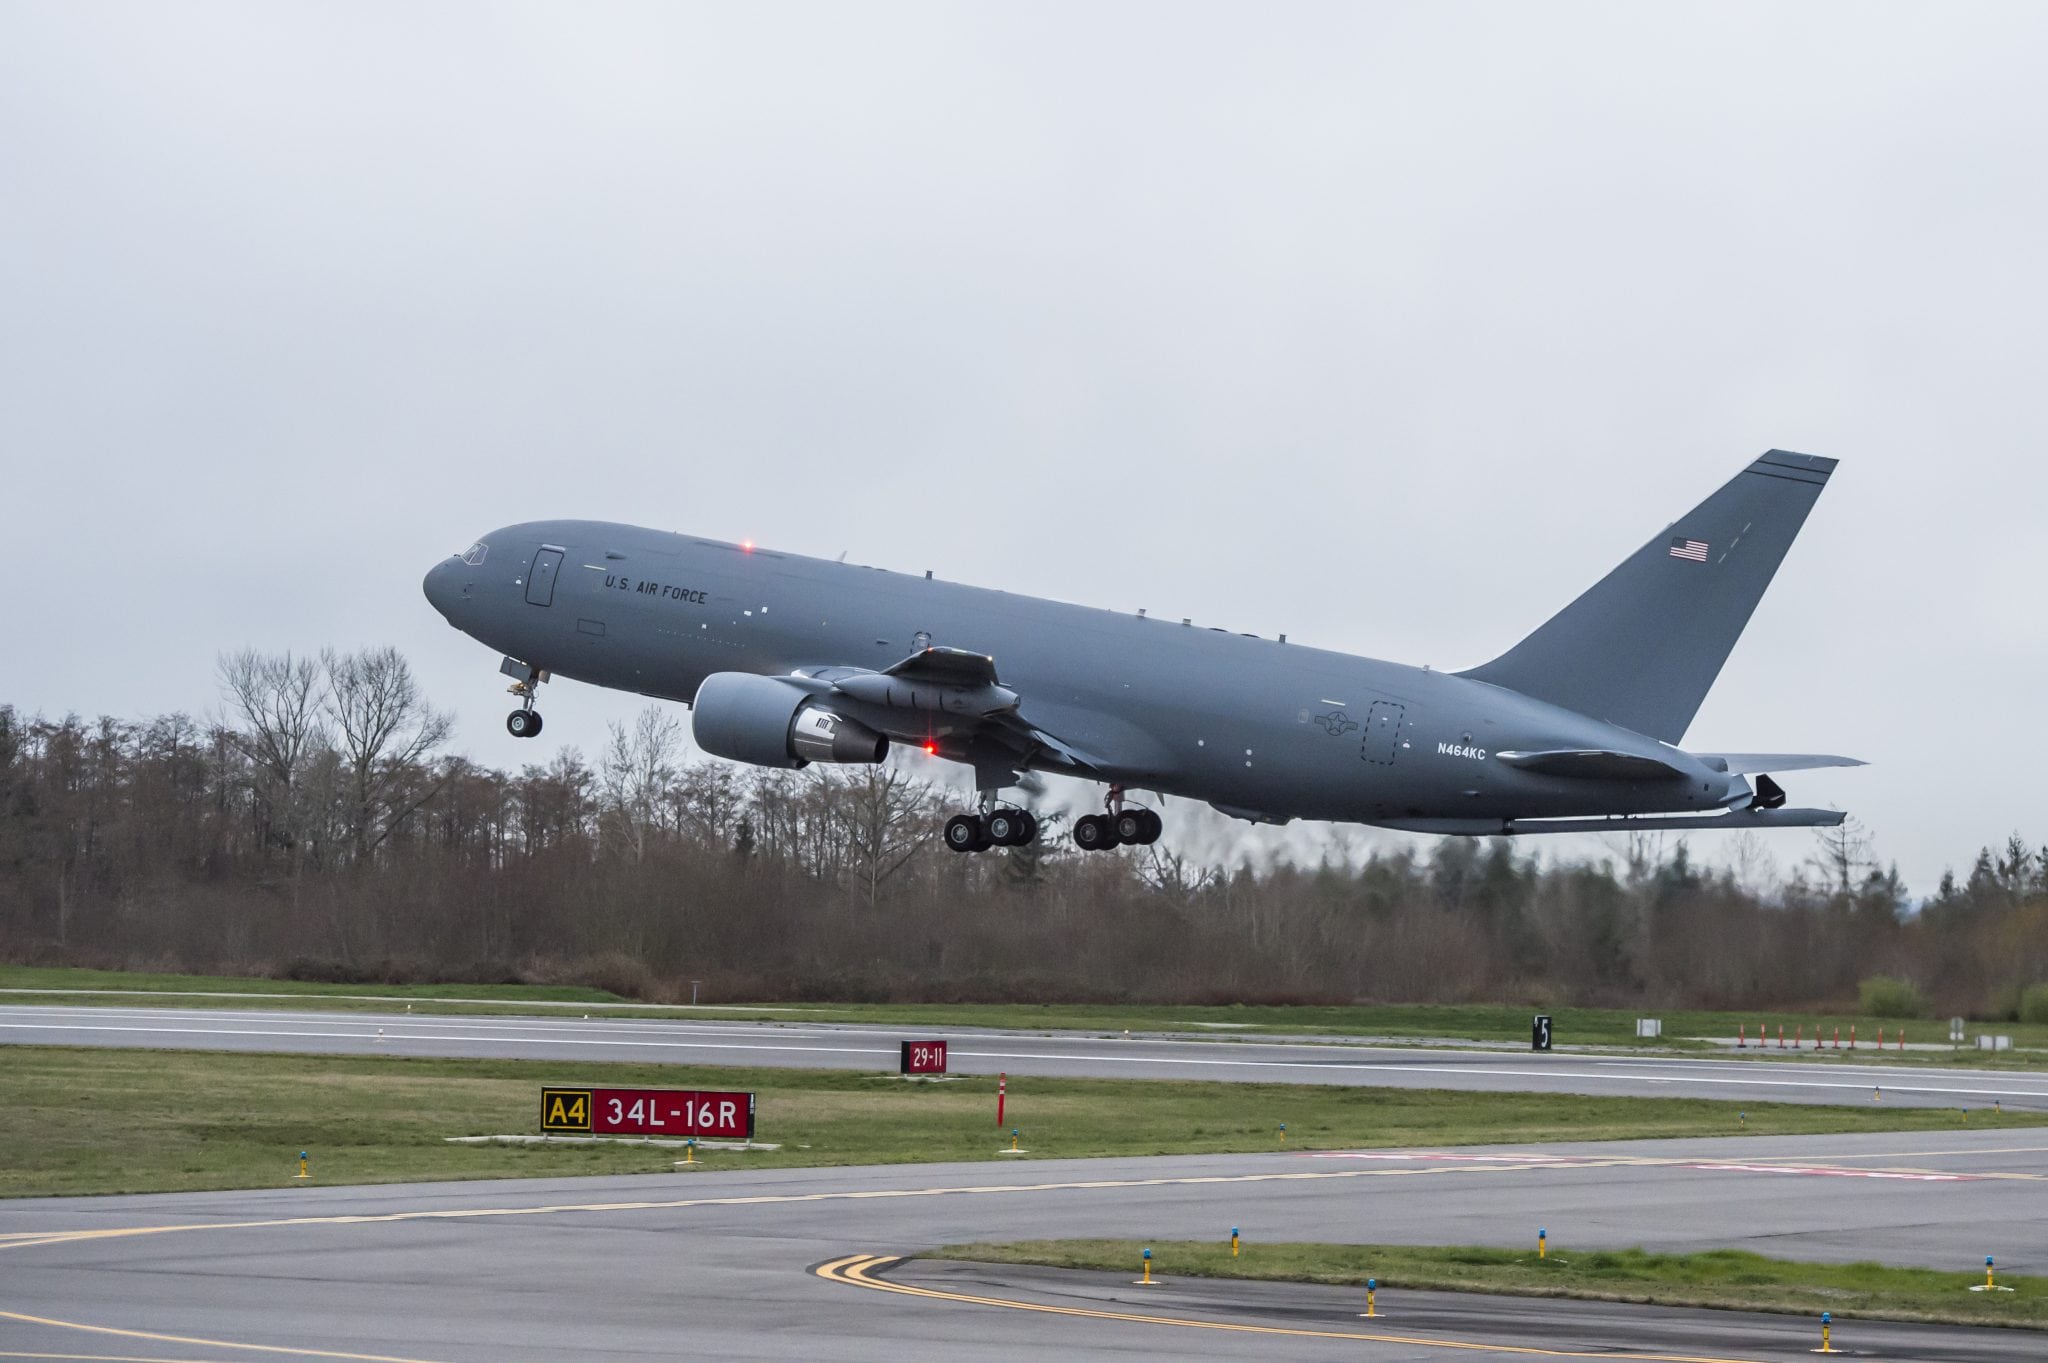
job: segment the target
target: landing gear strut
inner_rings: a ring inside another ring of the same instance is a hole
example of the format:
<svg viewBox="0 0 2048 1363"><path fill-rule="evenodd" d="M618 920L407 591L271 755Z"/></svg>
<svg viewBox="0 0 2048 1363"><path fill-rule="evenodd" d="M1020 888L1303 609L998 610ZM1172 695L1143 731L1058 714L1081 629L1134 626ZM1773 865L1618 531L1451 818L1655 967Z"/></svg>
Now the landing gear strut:
<svg viewBox="0 0 2048 1363"><path fill-rule="evenodd" d="M508 691L521 698L521 707L507 715L506 726L508 731L514 738L531 738L539 735L543 727L543 718L535 708L535 687L544 676L540 670L534 668L526 678L514 681Z"/></svg>
<svg viewBox="0 0 2048 1363"><path fill-rule="evenodd" d="M1112 786L1105 801L1106 814L1084 816L1074 822L1073 837L1076 845L1086 852L1110 850L1120 845L1144 846L1156 842L1163 832L1163 820L1151 809L1125 803L1123 786Z"/></svg>

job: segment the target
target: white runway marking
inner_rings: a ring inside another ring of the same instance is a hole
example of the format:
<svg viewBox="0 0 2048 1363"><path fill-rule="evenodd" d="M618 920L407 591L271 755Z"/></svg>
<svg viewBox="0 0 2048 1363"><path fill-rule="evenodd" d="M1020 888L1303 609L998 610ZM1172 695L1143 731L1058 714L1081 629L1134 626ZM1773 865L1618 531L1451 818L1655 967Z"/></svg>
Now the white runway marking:
<svg viewBox="0 0 2048 1363"><path fill-rule="evenodd" d="M1935 1183L1974 1182L2005 1178L2041 1178L2027 1175L1953 1173L1927 1170L1869 1169L1812 1164L1755 1163L1751 1164L1671 1159L1625 1160L1629 1166L1663 1167L1710 1172L1728 1172L1862 1178ZM1417 1152L1383 1151L1338 1152L1314 1152L1309 1158L1393 1162L1434 1162L1462 1164L1511 1163L1520 1168L1558 1168L1614 1167L1616 1159L1559 1155L1465 1155L1448 1152Z"/></svg>
<svg viewBox="0 0 2048 1363"><path fill-rule="evenodd" d="M1196 1067L1210 1069L1376 1073L1505 1078L1537 1083L1543 1080L1702 1085L1754 1089L1799 1089L1867 1093L1874 1085L1861 1079L1618 1072L1621 1062L1603 1062L1614 1069L1454 1065L1338 1060L1251 1059L1063 1053L1021 1050L977 1050L954 1047L956 1058L995 1061L1088 1062L1119 1065ZM391 1031L396 1024L387 1019L382 1033L375 1027L350 1028L309 1022L291 1028L199 1026L186 1017L175 1024L144 1025L56 1020L41 1022L0 1022L0 1029L143 1034L154 1036L241 1036L283 1039L340 1040L400 1045L408 1041L490 1045L513 1039L501 1034L425 1030L436 1024L404 1022L408 1030ZM895 1046L799 1045L721 1040L643 1039L613 1036L524 1036L515 1039L529 1045L569 1047L625 1047L663 1051L725 1051L896 1057ZM1895 1093L1961 1098L2041 1098L2048 1094L2019 1088L1900 1082L1897 1071L1888 1071L1883 1088ZM1663 1067L1670 1061L1633 1062Z"/></svg>

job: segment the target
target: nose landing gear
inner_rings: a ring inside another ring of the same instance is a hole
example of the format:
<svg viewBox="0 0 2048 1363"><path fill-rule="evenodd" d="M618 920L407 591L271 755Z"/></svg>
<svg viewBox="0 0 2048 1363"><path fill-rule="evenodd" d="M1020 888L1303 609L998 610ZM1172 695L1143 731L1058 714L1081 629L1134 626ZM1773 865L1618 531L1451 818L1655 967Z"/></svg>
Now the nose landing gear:
<svg viewBox="0 0 2048 1363"><path fill-rule="evenodd" d="M543 727L543 717L534 707L536 686L547 678L543 669L526 669L526 675L514 681L507 691L521 699L521 707L508 715L506 722L507 731L515 738L531 738L539 735ZM501 670L516 676L513 660L507 659Z"/></svg>

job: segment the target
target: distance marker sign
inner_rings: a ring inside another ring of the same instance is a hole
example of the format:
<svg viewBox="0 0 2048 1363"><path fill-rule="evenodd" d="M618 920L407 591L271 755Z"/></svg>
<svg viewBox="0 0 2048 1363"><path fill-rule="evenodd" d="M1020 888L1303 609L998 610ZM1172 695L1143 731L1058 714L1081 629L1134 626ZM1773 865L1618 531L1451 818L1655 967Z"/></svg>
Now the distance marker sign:
<svg viewBox="0 0 2048 1363"><path fill-rule="evenodd" d="M749 1139L754 1135L755 1099L754 1093L640 1089L543 1087L541 1102L541 1130L546 1133L604 1134Z"/></svg>
<svg viewBox="0 0 2048 1363"><path fill-rule="evenodd" d="M900 1043L900 1073L904 1075L943 1075L947 1073L947 1042L943 1040L926 1041L904 1041Z"/></svg>

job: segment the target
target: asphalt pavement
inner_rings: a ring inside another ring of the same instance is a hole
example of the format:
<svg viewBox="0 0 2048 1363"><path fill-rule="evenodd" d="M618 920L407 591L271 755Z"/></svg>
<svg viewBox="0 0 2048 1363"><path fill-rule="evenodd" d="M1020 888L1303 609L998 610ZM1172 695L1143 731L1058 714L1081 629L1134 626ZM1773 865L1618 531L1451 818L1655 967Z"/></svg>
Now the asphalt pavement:
<svg viewBox="0 0 2048 1363"><path fill-rule="evenodd" d="M1303 1040L1234 1039L948 1029L951 1068L954 1073L1288 1083L1831 1103L1882 1101L1927 1106L2048 1108L2048 1073L1862 1063L1841 1058L1631 1056L1600 1052L1453 1049L1355 1045ZM393 1013L14 1005L0 1007L0 1042L299 1053L659 1063L890 1071L896 1067L898 1041L925 1035L898 1028L832 1024L634 1019L426 1015Z"/></svg>
<svg viewBox="0 0 2048 1363"><path fill-rule="evenodd" d="M1866 1258L1970 1271L1989 1253L2015 1274L2048 1270L2048 1137L2009 1130L1498 1147L747 1171L714 1164L671 1176L325 1188L0 1203L0 1356L184 1360L286 1355L468 1363L481 1360L719 1358L971 1363L1052 1353L1077 1358L1505 1359L1538 1356L1787 1362L1818 1345L1818 1321L1783 1316L1663 1311L1589 1303L1382 1293L1372 1323L1341 1290L1184 1282L1162 1261L1162 1286L1140 1289L1114 1276L897 1260L939 1243L1075 1236L1220 1239L1238 1225L1249 1247L1282 1240L1527 1245L1542 1225L1556 1255L1594 1246L1692 1250L1733 1246L1817 1262ZM2048 1355L2042 1333L1883 1326L1844 1321L1834 1343L1860 1357L2005 1360Z"/></svg>

